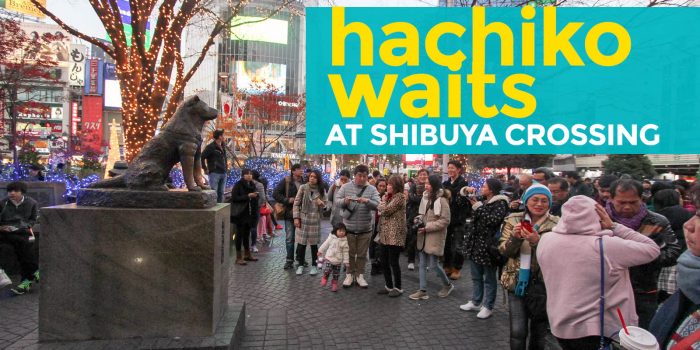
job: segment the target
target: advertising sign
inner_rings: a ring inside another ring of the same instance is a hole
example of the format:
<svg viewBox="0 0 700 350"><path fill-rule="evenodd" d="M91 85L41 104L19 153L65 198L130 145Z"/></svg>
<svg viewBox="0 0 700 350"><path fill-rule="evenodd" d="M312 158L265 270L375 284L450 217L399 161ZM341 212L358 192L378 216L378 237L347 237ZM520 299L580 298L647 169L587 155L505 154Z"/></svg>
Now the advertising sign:
<svg viewBox="0 0 700 350"><path fill-rule="evenodd" d="M4 7L8 10L22 13L40 18L44 18L46 16L41 12L32 4L30 0L0 0L0 7ZM46 7L46 0L38 0L39 3L45 7Z"/></svg>
<svg viewBox="0 0 700 350"><path fill-rule="evenodd" d="M42 37L46 34L50 34L53 39L49 42L41 41L41 47L35 52L25 52L23 58L30 61L38 58L55 61L57 62L59 67L68 67L70 58L71 35L58 26L54 25L39 23L21 22L21 29L29 36L29 38L35 40Z"/></svg>
<svg viewBox="0 0 700 350"><path fill-rule="evenodd" d="M86 58L85 53L86 47L83 45L73 44L75 45L71 45L70 59L69 74L68 81L70 86L77 86L81 87L84 86L85 79L85 75L84 71L85 67L85 62Z"/></svg>
<svg viewBox="0 0 700 350"><path fill-rule="evenodd" d="M696 130L700 130L697 103L700 99L698 60L700 56L700 8L668 8L484 7L470 8L358 8L328 7L307 9L307 56L307 153L312 154L409 154L627 154L700 153Z"/></svg>
<svg viewBox="0 0 700 350"><path fill-rule="evenodd" d="M236 16L231 21L231 40L257 41L281 44L287 44L288 40L288 22L284 20L260 17L242 16Z"/></svg>
<svg viewBox="0 0 700 350"><path fill-rule="evenodd" d="M239 90L251 93L261 92L261 87L264 88L266 84L270 84L281 93L284 93L286 89L286 65L282 64L247 61L235 61L235 67L236 85ZM265 84L259 84L256 86L255 82Z"/></svg>
<svg viewBox="0 0 700 350"><path fill-rule="evenodd" d="M102 126L103 106L103 100L101 96L83 96L83 110L81 136L81 149L85 151L90 150L99 153L101 150L102 144L103 124Z"/></svg>
<svg viewBox="0 0 700 350"><path fill-rule="evenodd" d="M104 87L103 81L104 77L104 68L103 70L104 62L101 60L91 59L87 59L85 67L85 80L84 93L87 95L102 95Z"/></svg>
<svg viewBox="0 0 700 350"><path fill-rule="evenodd" d="M80 115L79 112L79 107L78 102L72 100L71 105L71 136L79 135L78 134L78 126L81 121Z"/></svg>

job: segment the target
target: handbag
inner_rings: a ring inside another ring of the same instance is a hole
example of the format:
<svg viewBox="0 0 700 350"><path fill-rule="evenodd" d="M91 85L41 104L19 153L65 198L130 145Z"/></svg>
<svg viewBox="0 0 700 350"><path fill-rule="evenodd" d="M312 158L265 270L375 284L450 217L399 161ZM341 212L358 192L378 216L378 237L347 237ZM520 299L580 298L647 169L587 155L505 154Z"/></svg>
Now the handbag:
<svg viewBox="0 0 700 350"><path fill-rule="evenodd" d="M284 220L285 215L287 211L285 203L281 203L277 202L274 204L274 208L275 218L278 220ZM291 180L289 178L285 178L285 199L286 201L289 197L289 184Z"/></svg>
<svg viewBox="0 0 700 350"><path fill-rule="evenodd" d="M543 281L535 277L528 283L527 289L524 298L525 306L531 319L534 321L544 321L548 319L546 307L547 300L546 293L546 287Z"/></svg>
<svg viewBox="0 0 700 350"><path fill-rule="evenodd" d="M263 205L260 210L260 214L264 216L270 214L271 214L271 210L270 206L266 204L267 205Z"/></svg>
<svg viewBox="0 0 700 350"><path fill-rule="evenodd" d="M231 212L230 216L233 217L237 217L241 215L248 206L249 202L234 202L232 203L231 204Z"/></svg>

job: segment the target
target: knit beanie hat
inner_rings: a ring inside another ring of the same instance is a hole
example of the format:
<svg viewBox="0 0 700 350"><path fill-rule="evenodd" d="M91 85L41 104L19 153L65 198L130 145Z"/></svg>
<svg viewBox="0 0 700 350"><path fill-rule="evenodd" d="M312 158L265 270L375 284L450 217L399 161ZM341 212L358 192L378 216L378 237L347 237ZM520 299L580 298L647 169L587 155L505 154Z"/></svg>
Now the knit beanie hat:
<svg viewBox="0 0 700 350"><path fill-rule="evenodd" d="M541 194L547 197L549 201L549 206L551 209L552 203L552 195L549 189L545 186L541 184L537 183L533 183L525 192L521 198L523 203L526 204L530 197L537 194Z"/></svg>
<svg viewBox="0 0 700 350"><path fill-rule="evenodd" d="M552 231L563 234L595 235L599 235L601 232L611 234L601 229L600 218L597 214L595 209L596 201L584 195L578 195L569 199L562 207L562 215L558 223Z"/></svg>

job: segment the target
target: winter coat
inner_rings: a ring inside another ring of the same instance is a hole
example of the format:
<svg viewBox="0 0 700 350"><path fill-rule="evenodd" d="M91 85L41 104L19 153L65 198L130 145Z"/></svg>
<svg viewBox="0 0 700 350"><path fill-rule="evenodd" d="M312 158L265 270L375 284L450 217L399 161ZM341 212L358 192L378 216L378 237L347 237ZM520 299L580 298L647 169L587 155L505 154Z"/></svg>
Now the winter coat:
<svg viewBox="0 0 700 350"><path fill-rule="evenodd" d="M425 187L424 185L411 184L409 190L407 202L406 212L407 216L407 224L409 227L412 226L413 220L418 214L419 207Z"/></svg>
<svg viewBox="0 0 700 350"><path fill-rule="evenodd" d="M688 211L679 205L674 206L666 207L657 211L657 213L662 215L667 218L678 240L678 242L681 247L681 251L685 251L687 247L685 240L685 235L683 231L683 224L693 217L694 212L692 213Z"/></svg>
<svg viewBox="0 0 700 350"><path fill-rule="evenodd" d="M327 260L333 265L346 264L346 266L349 262L349 246L347 241L347 237L340 238L333 234L330 234L324 243L320 246L319 251L322 255Z"/></svg>
<svg viewBox="0 0 700 350"><path fill-rule="evenodd" d="M301 186L295 198L293 209L293 219L301 219L301 226L295 230L295 243L303 245L317 245L320 239L320 223L322 214L324 207L315 205L315 199L321 199L325 204L325 193L318 188L313 188L308 183Z"/></svg>
<svg viewBox="0 0 700 350"><path fill-rule="evenodd" d="M659 277L662 267L675 266L677 258L681 255L681 246L667 219L662 215L649 211L647 215L642 220L641 227L636 231L654 240L661 249L661 253L658 258L653 261L646 264L632 267L630 269L631 280L635 293L645 293L650 291L657 290Z"/></svg>
<svg viewBox="0 0 700 350"><path fill-rule="evenodd" d="M459 196L460 190L464 187L469 185L462 176L458 176L454 183L448 178L443 184L443 188L449 191L451 196L450 199L450 209L451 213L450 228L453 228L457 226L464 226L467 217L472 216L472 209L469 201L467 197Z"/></svg>
<svg viewBox="0 0 700 350"><path fill-rule="evenodd" d="M203 170L209 173L227 174L227 162L226 149L223 143L220 149L213 140L209 145L207 145L201 155L201 161Z"/></svg>
<svg viewBox="0 0 700 350"><path fill-rule="evenodd" d="M660 253L659 247L649 238L631 229L619 224L612 230L603 230L595 210L596 201L586 196L574 196L563 205L563 215L550 233L542 236L537 246L537 256L547 290L547 312L552 332L557 338L572 339L600 335L600 257L599 240L603 238L603 248L605 264L605 336L613 334L622 327L615 308L619 307L628 325L637 325L638 320L636 312L632 287L630 282L629 267L646 263L655 259Z"/></svg>
<svg viewBox="0 0 700 350"><path fill-rule="evenodd" d="M256 221L258 210L258 198L249 198L248 193L256 193L256 187L253 182L247 182L241 178L234 186L231 195L230 202L233 206L243 204L247 206L239 215L231 217L231 222L238 225L247 224L253 226L256 224L255 219Z"/></svg>
<svg viewBox="0 0 700 350"><path fill-rule="evenodd" d="M295 198L297 194L298 190L297 186L295 182L291 176L286 176L283 180L278 183L273 192L273 197L276 203L283 203L285 206L285 210L284 219L290 221L293 219L293 215L292 211L293 207L293 203L289 203L289 198ZM286 191L288 185L288 195L285 197Z"/></svg>
<svg viewBox="0 0 700 350"><path fill-rule="evenodd" d="M427 210L424 214L419 212L418 216L422 219L425 224L425 233L417 233L417 249L431 255L439 256L443 256L447 229L450 223L451 217L451 210L449 204L450 195L448 191L440 190L437 196L440 203L440 215L435 215L434 205L430 205L429 192L425 191L421 204L426 203Z"/></svg>
<svg viewBox="0 0 700 350"><path fill-rule="evenodd" d="M490 248L495 245L497 247L496 235L509 211L508 204L508 197L501 195L495 195L485 204L482 202L477 202L472 206L474 219L472 232L468 236L465 245L466 258L470 259L474 263L486 266L493 266L497 265L498 258Z"/></svg>
<svg viewBox="0 0 700 350"><path fill-rule="evenodd" d="M501 231L502 235L499 241L499 252L503 255L509 258L504 268L501 278L501 283L508 291L513 292L518 281L520 266L520 248L523 243L530 244L524 240L514 237L512 233L515 226L523 220L525 213L513 213L505 218ZM532 245L530 276L542 280L542 277L537 260L537 245ZM539 228L538 233L542 236L551 231L554 226L558 223L559 217L548 215Z"/></svg>
<svg viewBox="0 0 700 350"><path fill-rule="evenodd" d="M407 229L406 222L406 201L403 191L393 195L389 202L381 201L378 207L379 217L379 224L380 244L385 245L397 246L401 247L405 246Z"/></svg>
<svg viewBox="0 0 700 350"><path fill-rule="evenodd" d="M349 232L360 233L371 233L373 228L373 215L379 203L380 199L377 189L368 183L363 186L358 186L353 182L349 182L342 186L336 193L334 200L334 204L338 206L342 210L347 212L352 211L354 212L349 219L343 217L343 222ZM362 197L368 199L367 203L352 202L347 205L343 199L357 197L362 191ZM365 188L364 192L361 190Z"/></svg>

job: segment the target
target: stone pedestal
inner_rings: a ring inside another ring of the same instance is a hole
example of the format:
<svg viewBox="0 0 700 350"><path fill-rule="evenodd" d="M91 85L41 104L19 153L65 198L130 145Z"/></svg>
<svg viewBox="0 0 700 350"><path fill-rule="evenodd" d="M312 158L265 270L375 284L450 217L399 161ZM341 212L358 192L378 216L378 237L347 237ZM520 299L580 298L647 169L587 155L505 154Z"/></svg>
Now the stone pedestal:
<svg viewBox="0 0 700 350"><path fill-rule="evenodd" d="M42 208L41 220L44 231L40 245L42 278L39 311L39 342L139 338L212 337L227 307L230 227L229 218L230 208L228 204L220 204L208 209L141 209L88 207L72 204Z"/></svg>

